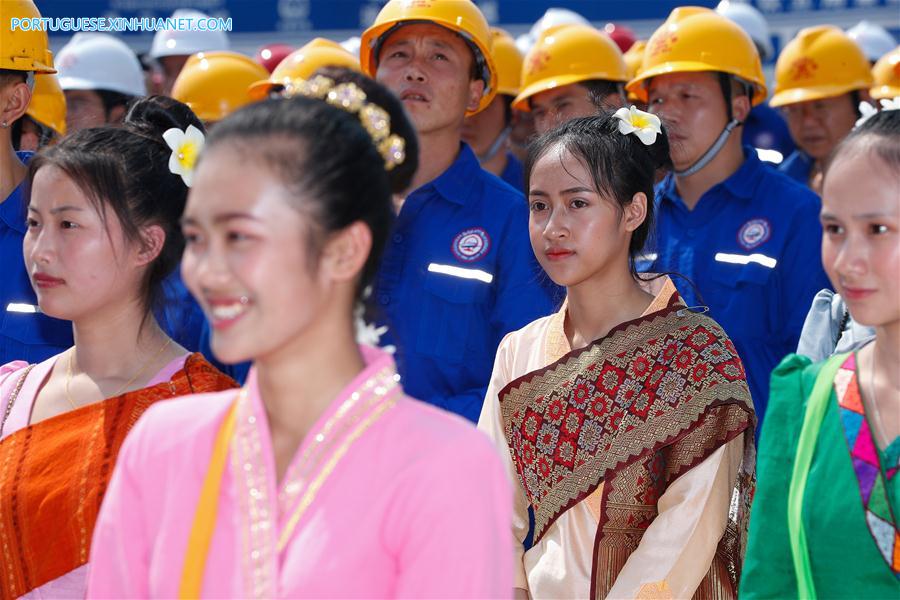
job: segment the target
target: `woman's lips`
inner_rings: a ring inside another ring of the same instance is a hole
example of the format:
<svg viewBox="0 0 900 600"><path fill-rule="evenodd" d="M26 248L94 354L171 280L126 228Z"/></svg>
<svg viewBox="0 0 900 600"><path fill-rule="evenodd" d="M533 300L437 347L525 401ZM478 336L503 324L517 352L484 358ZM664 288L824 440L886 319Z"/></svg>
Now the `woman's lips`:
<svg viewBox="0 0 900 600"><path fill-rule="evenodd" d="M860 300L869 297L877 291L873 289L845 287L843 291L843 295L845 299L852 300Z"/></svg>
<svg viewBox="0 0 900 600"><path fill-rule="evenodd" d="M575 252L570 250L558 249L552 249L545 252L545 254L549 260L553 261L557 261L562 260L571 256L575 254Z"/></svg>
<svg viewBox="0 0 900 600"><path fill-rule="evenodd" d="M42 273L38 273L33 276L33 282L35 286L43 289L47 289L57 287L65 283L64 279L56 278Z"/></svg>

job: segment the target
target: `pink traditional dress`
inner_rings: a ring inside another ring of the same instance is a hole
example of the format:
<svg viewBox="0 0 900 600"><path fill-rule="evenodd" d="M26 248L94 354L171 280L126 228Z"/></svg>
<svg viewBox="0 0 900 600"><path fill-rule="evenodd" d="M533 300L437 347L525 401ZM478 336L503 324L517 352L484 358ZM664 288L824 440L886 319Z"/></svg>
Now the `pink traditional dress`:
<svg viewBox="0 0 900 600"><path fill-rule="evenodd" d="M482 434L458 418L403 396L391 356L362 346L366 367L334 400L305 437L281 482L277 482L271 435L253 369L243 390L204 395L158 404L141 419L124 445L95 529L88 593L91 598L158 597L226 597L269 598L508 597L512 591L512 551L508 529L511 512L509 484L495 449Z"/></svg>

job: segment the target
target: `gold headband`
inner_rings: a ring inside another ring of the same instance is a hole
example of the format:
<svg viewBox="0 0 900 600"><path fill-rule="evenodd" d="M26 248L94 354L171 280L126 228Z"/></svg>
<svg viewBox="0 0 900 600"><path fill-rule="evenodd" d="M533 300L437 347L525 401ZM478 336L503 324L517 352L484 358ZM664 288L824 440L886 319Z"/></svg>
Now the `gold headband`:
<svg viewBox="0 0 900 600"><path fill-rule="evenodd" d="M317 75L309 80L300 79L284 80L282 96L289 98L297 95L320 99L357 116L369 134L384 160L386 170L390 171L405 160L405 141L402 137L390 133L390 116L382 107L366 101L367 96L359 86L351 82L337 84L330 78L321 75Z"/></svg>

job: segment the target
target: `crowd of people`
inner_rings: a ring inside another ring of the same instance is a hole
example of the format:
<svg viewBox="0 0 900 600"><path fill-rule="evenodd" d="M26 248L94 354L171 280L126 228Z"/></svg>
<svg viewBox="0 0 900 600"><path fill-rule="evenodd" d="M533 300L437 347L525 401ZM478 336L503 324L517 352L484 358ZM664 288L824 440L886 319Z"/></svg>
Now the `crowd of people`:
<svg viewBox="0 0 900 600"><path fill-rule="evenodd" d="M846 31L824 24L801 29L777 56L773 81L766 81L761 61L776 58L764 17L751 5L725 0L715 9L678 6L646 41L621 26L596 27L578 14L553 8L518 40L490 24L471 0L389 0L359 39L315 39L298 49L271 44L253 58L231 51L223 32L159 31L145 56L112 35L79 33L54 55L43 31L10 30L9 19L41 16L33 0L3 0L0 81L0 598L276 597L443 598L897 598L900 594L900 45L871 22Z"/></svg>

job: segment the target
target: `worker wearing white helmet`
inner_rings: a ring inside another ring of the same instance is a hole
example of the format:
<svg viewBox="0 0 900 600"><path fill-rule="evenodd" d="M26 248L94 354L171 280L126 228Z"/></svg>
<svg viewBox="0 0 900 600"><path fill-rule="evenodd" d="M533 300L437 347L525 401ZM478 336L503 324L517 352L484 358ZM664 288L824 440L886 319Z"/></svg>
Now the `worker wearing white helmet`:
<svg viewBox="0 0 900 600"><path fill-rule="evenodd" d="M158 61L164 72L164 93L169 94L175 81L189 56L199 52L229 50L229 42L227 34L223 31L200 30L194 27L175 30L160 30L155 34L150 53L150 57ZM190 9L178 9L172 15L171 19L188 19L195 21L210 19L209 15Z"/></svg>
<svg viewBox="0 0 900 600"><path fill-rule="evenodd" d="M111 35L100 33L77 33L59 52L56 63L59 74L59 83L65 95L67 108L67 130L73 132L84 128L100 126L109 123L119 123L124 117L128 103L134 98L147 95L142 68L136 55L123 41Z"/></svg>
<svg viewBox="0 0 900 600"><path fill-rule="evenodd" d="M873 64L879 60L882 56L892 51L897 44L897 40L881 25L866 20L862 20L856 25L846 31L847 35L857 43L863 51L869 61Z"/></svg>
<svg viewBox="0 0 900 600"><path fill-rule="evenodd" d="M730 0L722 0L714 10L739 25L751 38L757 46L761 60L765 62L773 59L775 55L768 23L764 15L756 8L749 3Z"/></svg>

